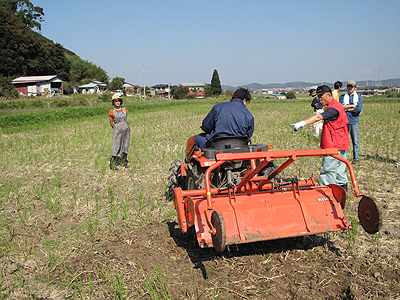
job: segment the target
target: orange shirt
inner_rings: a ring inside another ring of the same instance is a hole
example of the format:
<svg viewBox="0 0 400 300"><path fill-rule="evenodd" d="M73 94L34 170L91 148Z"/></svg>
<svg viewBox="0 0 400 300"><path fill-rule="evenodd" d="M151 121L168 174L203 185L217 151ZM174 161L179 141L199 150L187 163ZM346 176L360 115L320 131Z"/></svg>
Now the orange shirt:
<svg viewBox="0 0 400 300"><path fill-rule="evenodd" d="M114 115L113 109L111 109L108 114L110 116L114 119L115 118ZM126 113L128 113L128 111L125 107L121 107L121 112L123 108L124 110L125 108Z"/></svg>

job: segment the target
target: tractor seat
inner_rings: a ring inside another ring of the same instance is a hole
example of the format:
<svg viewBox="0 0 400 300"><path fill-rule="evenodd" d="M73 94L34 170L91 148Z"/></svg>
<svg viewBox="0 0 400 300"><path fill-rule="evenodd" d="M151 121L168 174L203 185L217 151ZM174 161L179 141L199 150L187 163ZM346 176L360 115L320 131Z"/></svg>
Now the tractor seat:
<svg viewBox="0 0 400 300"><path fill-rule="evenodd" d="M211 147L209 148L218 149L231 149L240 148L247 145L248 144L248 140L247 136L220 136L222 137L217 137L212 140L211 143Z"/></svg>

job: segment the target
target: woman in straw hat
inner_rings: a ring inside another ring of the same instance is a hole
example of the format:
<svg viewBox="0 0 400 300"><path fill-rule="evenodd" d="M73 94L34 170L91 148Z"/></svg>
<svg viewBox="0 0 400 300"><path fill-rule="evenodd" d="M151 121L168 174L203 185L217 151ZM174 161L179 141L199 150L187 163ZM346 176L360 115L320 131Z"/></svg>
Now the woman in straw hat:
<svg viewBox="0 0 400 300"><path fill-rule="evenodd" d="M117 93L112 96L111 102L115 107L109 111L109 118L110 124L113 129L112 146L111 153L110 168L114 170L116 169L117 155L122 153L122 163L126 168L128 163L127 157L130 141L130 129L129 125L127 121L127 114L128 110L124 107L120 106L123 104L123 98L118 95Z"/></svg>

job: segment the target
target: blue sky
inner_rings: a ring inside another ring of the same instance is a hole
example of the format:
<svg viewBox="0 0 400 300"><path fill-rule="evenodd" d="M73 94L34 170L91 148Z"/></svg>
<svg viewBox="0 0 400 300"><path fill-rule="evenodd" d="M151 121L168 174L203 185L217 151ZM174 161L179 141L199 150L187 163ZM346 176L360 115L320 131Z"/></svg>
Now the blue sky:
<svg viewBox="0 0 400 300"><path fill-rule="evenodd" d="M329 1L259 0L235 1L201 0L197 1L125 0L72 0L66 1L44 0L31 0L32 4L44 8L45 16L41 33L46 37L61 44L85 60L91 61L105 70L111 79L118 76L133 84L143 85L143 64L145 68L145 84L149 86L160 83L167 83L169 71L171 84L198 82L210 83L213 71L217 68L222 85L237 85L255 83L284 83L293 81L326 82L354 80L374 80L396 78L400 78L400 0L365 0Z"/></svg>

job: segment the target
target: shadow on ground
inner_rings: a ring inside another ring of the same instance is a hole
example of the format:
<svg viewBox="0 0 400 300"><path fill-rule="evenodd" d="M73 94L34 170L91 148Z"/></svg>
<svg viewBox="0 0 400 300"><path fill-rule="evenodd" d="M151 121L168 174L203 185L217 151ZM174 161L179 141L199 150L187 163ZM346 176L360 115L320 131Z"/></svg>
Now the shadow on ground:
<svg viewBox="0 0 400 300"><path fill-rule="evenodd" d="M208 274L203 262L212 260L221 256L228 258L246 256L250 256L258 254L264 255L266 254L284 252L292 250L308 250L320 246L327 247L330 251L338 256L341 256L338 248L336 248L332 242L320 235L303 236L299 237L265 241L242 244L232 245L227 246L225 251L221 254L219 254L212 248L200 248L194 234L194 226L190 228L187 233L183 233L176 222L167 222L170 234L177 246L186 250L190 258L196 269L200 269L202 272L204 280L208 278Z"/></svg>
<svg viewBox="0 0 400 300"><path fill-rule="evenodd" d="M381 162L389 163L397 165L400 165L400 162L396 161L396 160L384 157L382 157L378 155L370 156L372 155L362 155L362 158L363 156L365 160L375 160Z"/></svg>

